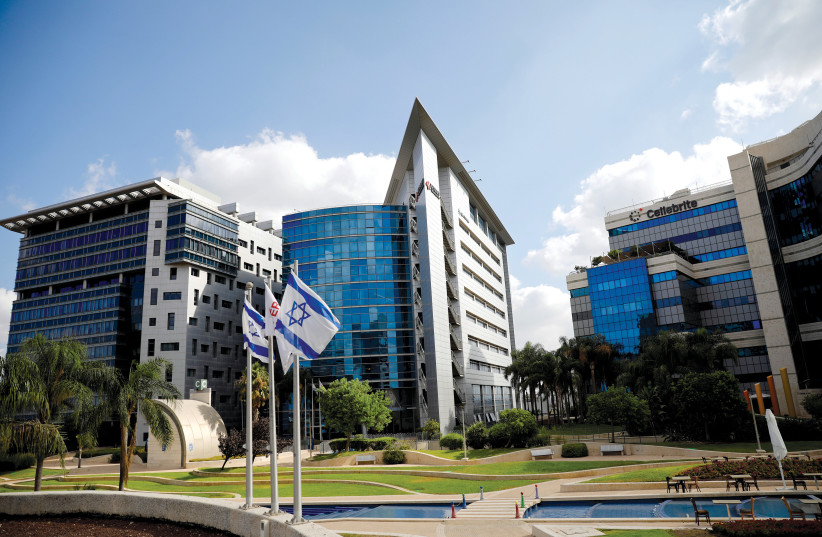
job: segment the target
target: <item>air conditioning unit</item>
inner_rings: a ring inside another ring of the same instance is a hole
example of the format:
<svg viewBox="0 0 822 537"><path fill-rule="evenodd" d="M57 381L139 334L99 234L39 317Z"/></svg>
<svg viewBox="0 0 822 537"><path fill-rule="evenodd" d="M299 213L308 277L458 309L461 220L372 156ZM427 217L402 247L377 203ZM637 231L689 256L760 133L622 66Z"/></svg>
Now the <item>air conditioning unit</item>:
<svg viewBox="0 0 822 537"><path fill-rule="evenodd" d="M203 390L207 389L207 380L205 379L200 379L195 382L195 388L198 390Z"/></svg>

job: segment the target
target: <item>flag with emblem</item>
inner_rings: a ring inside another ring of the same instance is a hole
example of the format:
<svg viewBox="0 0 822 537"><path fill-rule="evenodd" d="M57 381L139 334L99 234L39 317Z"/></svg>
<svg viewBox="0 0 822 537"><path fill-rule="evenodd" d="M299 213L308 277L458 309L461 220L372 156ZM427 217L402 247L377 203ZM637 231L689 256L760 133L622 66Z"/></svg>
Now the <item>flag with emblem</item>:
<svg viewBox="0 0 822 537"><path fill-rule="evenodd" d="M293 355L314 359L319 356L339 329L340 323L323 300L292 272L289 276L289 280L276 321L275 330L283 370L287 371L293 361Z"/></svg>
<svg viewBox="0 0 822 537"><path fill-rule="evenodd" d="M253 357L260 359L264 363L268 363L268 344L264 337L263 333L265 329L265 321L260 313L257 312L250 303L246 299L244 306L242 316L243 327L244 349L250 348Z"/></svg>
<svg viewBox="0 0 822 537"><path fill-rule="evenodd" d="M265 328L263 334L265 336L276 336L276 318L280 308L280 305L267 284L265 286Z"/></svg>

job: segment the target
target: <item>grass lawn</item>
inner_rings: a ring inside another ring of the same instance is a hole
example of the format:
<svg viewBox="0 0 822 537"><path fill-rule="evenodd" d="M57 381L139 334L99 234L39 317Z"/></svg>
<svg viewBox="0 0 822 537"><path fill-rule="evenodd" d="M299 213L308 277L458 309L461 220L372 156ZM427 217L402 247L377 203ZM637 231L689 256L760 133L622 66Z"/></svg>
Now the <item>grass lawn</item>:
<svg viewBox="0 0 822 537"><path fill-rule="evenodd" d="M703 537L709 534L704 530L670 530L660 529L638 530L609 530L601 530L606 536L613 537L686 537L696 536Z"/></svg>
<svg viewBox="0 0 822 537"><path fill-rule="evenodd" d="M36 468L32 467L31 468L23 469L0 474L1 477L11 480L17 479L34 478ZM44 468L42 476L61 475L67 472L68 468L66 471L55 469Z"/></svg>
<svg viewBox="0 0 822 537"><path fill-rule="evenodd" d="M702 450L735 452L736 453L755 453L757 448L757 442L723 443L707 443L685 442L662 442L651 444L655 445ZM822 449L822 441L787 441L786 445L789 451L798 451ZM763 449L769 452L773 450L770 442L762 441L761 444Z"/></svg>
<svg viewBox="0 0 822 537"><path fill-rule="evenodd" d="M695 467L693 463L684 465L680 464L678 465L661 467L631 471L597 478L587 481L588 483L625 482L664 482L666 477L672 476L689 468Z"/></svg>
<svg viewBox="0 0 822 537"><path fill-rule="evenodd" d="M364 454L370 452L360 451L349 451L347 452L332 453L322 454L316 454L309 460L318 461L323 461L346 456Z"/></svg>
<svg viewBox="0 0 822 537"><path fill-rule="evenodd" d="M306 479L341 479L377 482L398 486L415 492L433 494L457 494L479 492L480 484L488 492L530 485L543 480L497 480L484 482L460 479L450 479L446 477L430 477L372 473L365 474L359 473L348 474L335 472L322 474L314 472L304 475L304 484Z"/></svg>
<svg viewBox="0 0 822 537"><path fill-rule="evenodd" d="M467 454L469 459L477 459L490 457L522 450L521 448L499 448L495 449L468 449ZM414 450L424 453L452 460L459 460L463 458L465 452L461 449L457 450Z"/></svg>

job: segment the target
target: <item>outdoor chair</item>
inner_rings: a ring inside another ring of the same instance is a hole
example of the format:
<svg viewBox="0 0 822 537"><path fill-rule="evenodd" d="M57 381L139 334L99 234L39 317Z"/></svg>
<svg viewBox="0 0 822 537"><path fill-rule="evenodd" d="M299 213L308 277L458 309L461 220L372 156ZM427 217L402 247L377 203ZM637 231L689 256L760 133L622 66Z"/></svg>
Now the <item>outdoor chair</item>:
<svg viewBox="0 0 822 537"><path fill-rule="evenodd" d="M806 520L805 512L801 510L796 510L792 509L790 505L784 496L781 498L789 513L790 519L795 519L793 518L799 519Z"/></svg>
<svg viewBox="0 0 822 537"><path fill-rule="evenodd" d="M752 480L744 480L743 485L743 490L748 489L746 490L750 491L752 486L756 488L757 492L758 491L760 490L758 486L758 479L756 475L752 476Z"/></svg>
<svg viewBox="0 0 822 537"><path fill-rule="evenodd" d="M670 493L671 488L674 488L675 492L679 492L679 483L677 482L671 482L671 477L666 477L667 488L667 492Z"/></svg>
<svg viewBox="0 0 822 537"><path fill-rule="evenodd" d="M754 504L755 500L754 497L751 497L750 505L750 509L744 509L740 508L739 511L740 518L744 520L746 516L751 518L751 520L755 520L754 509Z"/></svg>
<svg viewBox="0 0 822 537"><path fill-rule="evenodd" d="M805 489L803 490L807 490L807 484L805 480L800 478L798 478L794 475L791 476L791 477L793 484L794 489L798 491L798 486L800 485Z"/></svg>
<svg viewBox="0 0 822 537"><path fill-rule="evenodd" d="M704 456L702 457L703 463L707 465L708 463L707 459Z"/></svg>
<svg viewBox="0 0 822 537"><path fill-rule="evenodd" d="M700 517L704 517L709 525L711 525L710 515L707 509L698 509L695 502L694 498L690 498L694 511L696 521L699 526Z"/></svg>
<svg viewBox="0 0 822 537"><path fill-rule="evenodd" d="M729 491L731 486L733 485L734 486L736 491L739 491L739 486L738 482L730 477L730 475L726 475L725 477L726 483L726 491Z"/></svg>
<svg viewBox="0 0 822 537"><path fill-rule="evenodd" d="M683 485L687 485L688 489L688 492L691 492L694 487L697 491L701 492L701 489L699 485L699 480L698 476L693 476L691 477L692 481L690 481L683 483Z"/></svg>

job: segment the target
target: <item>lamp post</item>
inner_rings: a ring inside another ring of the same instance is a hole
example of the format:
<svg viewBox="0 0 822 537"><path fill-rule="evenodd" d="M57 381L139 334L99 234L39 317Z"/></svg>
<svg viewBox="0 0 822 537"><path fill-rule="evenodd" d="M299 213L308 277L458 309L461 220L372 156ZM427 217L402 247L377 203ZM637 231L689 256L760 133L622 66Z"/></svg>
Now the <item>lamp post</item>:
<svg viewBox="0 0 822 537"><path fill-rule="evenodd" d="M461 408L462 414L462 431L463 441L464 459L462 460L468 460L467 454L467 450L465 430L465 423L464 404Z"/></svg>

